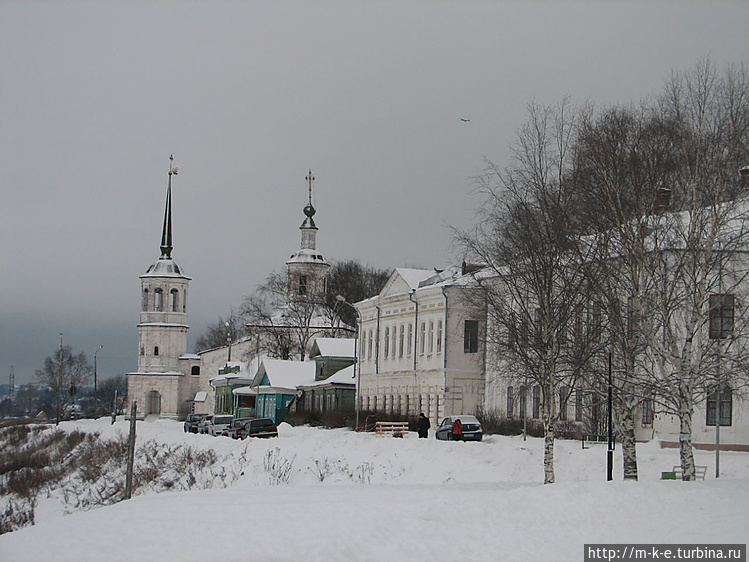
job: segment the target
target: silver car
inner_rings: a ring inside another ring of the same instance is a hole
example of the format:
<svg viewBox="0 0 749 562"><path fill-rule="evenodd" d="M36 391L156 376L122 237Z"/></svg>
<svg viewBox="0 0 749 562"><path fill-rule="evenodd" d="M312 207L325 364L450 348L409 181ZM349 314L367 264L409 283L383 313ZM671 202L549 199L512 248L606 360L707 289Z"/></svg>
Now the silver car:
<svg viewBox="0 0 749 562"><path fill-rule="evenodd" d="M475 416L466 414L461 414L444 418L440 424L436 431L436 438L440 440L481 441L483 436L482 425ZM461 422L461 433L457 435L453 433L453 424L458 418Z"/></svg>
<svg viewBox="0 0 749 562"><path fill-rule="evenodd" d="M213 436L226 435L231 424L234 419L233 415L215 415L206 424L207 433Z"/></svg>

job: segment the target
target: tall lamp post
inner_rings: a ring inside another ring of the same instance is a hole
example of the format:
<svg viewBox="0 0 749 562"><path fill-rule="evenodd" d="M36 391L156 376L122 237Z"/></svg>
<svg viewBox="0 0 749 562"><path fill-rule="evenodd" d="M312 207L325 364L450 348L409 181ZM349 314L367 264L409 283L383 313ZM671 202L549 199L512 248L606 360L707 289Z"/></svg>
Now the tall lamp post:
<svg viewBox="0 0 749 562"><path fill-rule="evenodd" d="M608 436L607 459L607 481L613 481L614 450L613 431L612 398L612 356L610 351L608 357Z"/></svg>
<svg viewBox="0 0 749 562"><path fill-rule="evenodd" d="M97 355L99 351L104 347L101 344L98 349L94 353L94 418L98 420L98 402L97 381Z"/></svg>
<svg viewBox="0 0 749 562"><path fill-rule="evenodd" d="M360 372L358 372L358 355L357 351L358 347L358 335L360 320L360 314L357 308L350 303L341 295L337 295L336 298L337 301L347 305L353 309L356 314L355 339L354 356L354 376L356 385L355 396L355 430L358 430L359 426L360 408Z"/></svg>

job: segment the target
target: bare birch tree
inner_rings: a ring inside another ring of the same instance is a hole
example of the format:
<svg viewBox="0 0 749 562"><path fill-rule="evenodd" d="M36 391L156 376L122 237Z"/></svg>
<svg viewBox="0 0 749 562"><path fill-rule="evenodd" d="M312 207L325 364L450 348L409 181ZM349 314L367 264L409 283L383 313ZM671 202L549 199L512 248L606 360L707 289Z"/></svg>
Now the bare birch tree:
<svg viewBox="0 0 749 562"><path fill-rule="evenodd" d="M36 370L35 377L38 382L49 387L55 396L56 412L56 424L60 423L65 406L71 402L76 389L88 381L91 377L93 370L84 353L74 354L70 346L61 345L57 352L49 356L45 359L43 368Z"/></svg>
<svg viewBox="0 0 749 562"><path fill-rule="evenodd" d="M721 75L710 61L702 61L690 72L673 74L654 110L658 118L676 130L672 146L676 164L666 180L673 191L672 212L665 214L653 227L651 238L652 250L659 258L659 267L648 270L650 285L660 287L644 301L643 333L646 337L661 404L665 411L678 416L680 457L684 480L693 480L695 476L692 438L694 407L720 384L739 385L745 378L746 345L745 303L734 304L733 295L746 292L747 201L741 194L748 186L739 180L738 170L749 162L749 82L745 67L729 68ZM720 325L716 334L711 334L711 320ZM726 367L716 382L720 363Z"/></svg>
<svg viewBox="0 0 749 562"><path fill-rule="evenodd" d="M544 427L544 483L554 483L554 432L559 413L557 402L561 386L572 388L581 365L568 362L574 347L569 340L571 320L578 314L585 281L582 269L574 264L580 253L574 250L580 239L579 209L574 190L573 149L575 138L576 114L566 100L555 107L544 107L530 103L528 120L519 132L512 165L504 171L492 166L484 177L478 178L478 190L486 199L480 210L476 227L472 231L456 233L457 238L473 259L486 264L487 277L476 276L486 290L487 310L492 331L488 336L494 350L487 359L502 376L540 389L540 412Z"/></svg>
<svg viewBox="0 0 749 562"><path fill-rule="evenodd" d="M622 441L624 479L637 479L635 420L636 411L652 392L652 381L642 376L647 344L640 328L643 315L643 299L655 291L656 277L647 273L660 270L658 254L651 251L650 237L670 192L664 186L675 165L671 147L673 130L652 117L645 107L618 108L614 107L595 115L591 112L582 120L577 153L577 176L589 227L589 242L597 246L601 260L589 276L590 302L601 310L606 320L606 350L612 357L615 367L611 376L613 409L617 429ZM609 379L604 357L599 357L596 367L586 372L587 387L599 392L608 387Z"/></svg>

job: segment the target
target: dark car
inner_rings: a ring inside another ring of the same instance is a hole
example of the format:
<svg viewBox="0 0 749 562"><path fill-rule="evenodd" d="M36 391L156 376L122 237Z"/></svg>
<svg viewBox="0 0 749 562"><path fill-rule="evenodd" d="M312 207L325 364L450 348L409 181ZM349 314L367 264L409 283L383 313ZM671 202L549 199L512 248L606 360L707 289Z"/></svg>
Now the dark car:
<svg viewBox="0 0 749 562"><path fill-rule="evenodd" d="M245 422L249 421L253 418L234 418L224 433L226 435L234 439L238 439Z"/></svg>
<svg viewBox="0 0 749 562"><path fill-rule="evenodd" d="M466 414L461 414L444 418L440 424L436 431L436 438L440 440L452 440L475 441L481 441L483 437L483 433L481 424L475 416ZM461 420L462 430L460 437L453 436L453 422L457 419Z"/></svg>
<svg viewBox="0 0 749 562"><path fill-rule="evenodd" d="M209 414L189 414L185 420L184 425L184 432L198 433L198 426L199 422L205 418Z"/></svg>
<svg viewBox="0 0 749 562"><path fill-rule="evenodd" d="M257 418L245 422L241 427L237 429L237 438L244 439L248 437L259 438L267 438L278 437L277 425L269 418Z"/></svg>

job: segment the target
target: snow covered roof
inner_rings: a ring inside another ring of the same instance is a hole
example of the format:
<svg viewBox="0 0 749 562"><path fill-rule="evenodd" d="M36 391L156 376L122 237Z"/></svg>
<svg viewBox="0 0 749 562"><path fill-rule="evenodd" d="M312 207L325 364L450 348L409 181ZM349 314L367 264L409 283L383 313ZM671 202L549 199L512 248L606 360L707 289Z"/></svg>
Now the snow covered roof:
<svg viewBox="0 0 749 562"><path fill-rule="evenodd" d="M312 263L327 264L327 263L323 255L315 249L302 249L292 254L290 258L286 263Z"/></svg>
<svg viewBox="0 0 749 562"><path fill-rule="evenodd" d="M421 282L435 275L435 269L420 269L396 268L395 272L408 284L411 289L415 289L419 287Z"/></svg>
<svg viewBox="0 0 749 562"><path fill-rule="evenodd" d="M338 357L353 358L355 355L355 350L356 340L352 338L316 338L309 356L312 358L317 357Z"/></svg>
<svg viewBox="0 0 749 562"><path fill-rule="evenodd" d="M146 273L140 276L141 278L152 277L168 277L188 279L191 279L185 275L173 259L169 258L160 258L157 262L153 264L147 269Z"/></svg>
<svg viewBox="0 0 749 562"><path fill-rule="evenodd" d="M298 326L303 323L310 328L317 329L347 329L353 332L353 329L345 324L340 322L334 325L322 306L315 306L315 308L307 319L305 310L295 311L292 305L284 305L277 309L272 317L259 322L254 325L279 328L283 328L287 327L292 328Z"/></svg>
<svg viewBox="0 0 749 562"><path fill-rule="evenodd" d="M260 366L254 381L255 386L263 379L263 375L267 375L271 387L277 388L294 389L299 385L314 379L316 366L314 362L310 361L291 361L271 359L265 359Z"/></svg>
<svg viewBox="0 0 749 562"><path fill-rule="evenodd" d="M238 368L238 371L221 374L215 377L210 378L208 382L213 386L222 385L230 383L235 383L245 381L251 384L257 371L257 367L259 363L259 359L254 359L250 362L232 361L228 362L222 369L228 368Z"/></svg>
<svg viewBox="0 0 749 562"><path fill-rule="evenodd" d="M333 383L355 385L356 381L354 377L354 365L351 365L337 372L326 379L316 381L314 380L298 385L300 387L307 388L323 386Z"/></svg>

